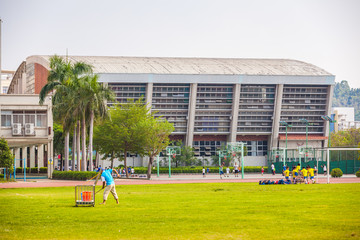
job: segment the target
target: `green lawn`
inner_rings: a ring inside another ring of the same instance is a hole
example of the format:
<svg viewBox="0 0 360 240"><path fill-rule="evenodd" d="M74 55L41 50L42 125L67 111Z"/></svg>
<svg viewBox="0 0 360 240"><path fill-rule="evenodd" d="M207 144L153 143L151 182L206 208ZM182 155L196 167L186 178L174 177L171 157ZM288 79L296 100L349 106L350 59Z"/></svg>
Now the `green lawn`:
<svg viewBox="0 0 360 240"><path fill-rule="evenodd" d="M117 192L120 198L120 204L116 205L111 193L106 206L97 204L102 200L102 193L98 194L96 207L74 207L74 188L68 187L57 188L15 189L0 189L0 239L257 239L309 239L313 240L322 239L360 239L360 184L278 185L258 185L254 183L211 183L207 184L138 185L117 186Z"/></svg>

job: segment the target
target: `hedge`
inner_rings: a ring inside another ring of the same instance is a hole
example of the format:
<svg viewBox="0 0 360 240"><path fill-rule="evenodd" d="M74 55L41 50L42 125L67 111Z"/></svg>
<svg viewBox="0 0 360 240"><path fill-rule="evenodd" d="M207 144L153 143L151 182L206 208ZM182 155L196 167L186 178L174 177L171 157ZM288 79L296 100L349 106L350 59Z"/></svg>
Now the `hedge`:
<svg viewBox="0 0 360 240"><path fill-rule="evenodd" d="M356 176L359 177L360 177L360 170L356 172Z"/></svg>
<svg viewBox="0 0 360 240"><path fill-rule="evenodd" d="M175 174L177 173L181 174L182 173L196 173L201 174L202 172L203 167L196 166L198 167L183 167L171 168L171 173ZM244 167L244 172L249 173L260 173L261 171L261 167L253 166L247 166L249 167ZM135 167L134 169L136 174L146 174L147 172L147 168L145 167ZM169 168L167 167L160 167L159 169L159 173L167 173L169 172ZM219 167L209 167L210 173L218 173L219 171ZM156 174L157 172L157 168L153 168L152 170L152 174ZM234 168L230 166L230 172L232 172ZM266 172L268 167L264 167L264 168ZM224 166L224 171L225 173L226 169ZM207 167L204 168L207 169Z"/></svg>
<svg viewBox="0 0 360 240"><path fill-rule="evenodd" d="M98 172L90 171L57 171L55 170L52 175L53 180L54 179L65 180L88 180L95 176L97 173Z"/></svg>
<svg viewBox="0 0 360 240"><path fill-rule="evenodd" d="M38 168L36 167L30 169L29 167L26 168L26 173L34 173L38 173ZM40 167L40 169L39 173L47 173L47 167ZM23 169L22 167L18 167L17 169L16 167L16 173L23 173ZM29 170L30 170L32 171L30 172Z"/></svg>

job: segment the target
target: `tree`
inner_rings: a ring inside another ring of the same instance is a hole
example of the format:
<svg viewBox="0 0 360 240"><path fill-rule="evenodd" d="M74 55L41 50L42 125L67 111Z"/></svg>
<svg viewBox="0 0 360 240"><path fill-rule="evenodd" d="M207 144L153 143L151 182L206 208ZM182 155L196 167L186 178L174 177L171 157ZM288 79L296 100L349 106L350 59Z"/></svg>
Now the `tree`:
<svg viewBox="0 0 360 240"><path fill-rule="evenodd" d="M63 58L56 55L50 58L50 69L47 83L41 90L39 96L39 103L43 104L46 96L50 93L54 91L52 102L54 110L54 120L62 123L65 134L65 147L64 145L65 153L65 165L68 166L69 140L69 133L70 127L74 124L77 111L73 109L82 109L81 102L79 98L81 92L79 88L75 88L80 84L75 84L84 76L82 75L92 73L92 66L82 62L72 63L64 60ZM75 108L80 105L80 108ZM68 168L64 169L68 171Z"/></svg>
<svg viewBox="0 0 360 240"><path fill-rule="evenodd" d="M181 164L187 166L191 166L195 164L196 164L197 159L198 158L194 157L194 149L190 146L188 146L182 145L181 150L181 154L176 156L175 161L177 161ZM177 165L176 166L177 168Z"/></svg>
<svg viewBox="0 0 360 240"><path fill-rule="evenodd" d="M98 83L98 75L93 75L91 76L85 76L83 88L86 93L84 98L86 109L90 116L89 139L89 161L90 171L94 170L93 169L93 158L92 154L93 150L93 132L95 117L101 118L105 118L107 114L107 108L106 101L114 100L114 95L112 91L107 87L103 85Z"/></svg>
<svg viewBox="0 0 360 240"><path fill-rule="evenodd" d="M9 147L7 142L4 138L0 138L0 167L5 168L5 169L7 180L8 181L11 173L10 169L12 169L13 164L13 160L14 158Z"/></svg>
<svg viewBox="0 0 360 240"><path fill-rule="evenodd" d="M357 147L360 142L360 129L350 128L351 129L335 132L337 133L331 133L331 146L334 147Z"/></svg>
<svg viewBox="0 0 360 240"><path fill-rule="evenodd" d="M144 147L146 143L146 125L142 122L148 120L150 114L142 98L135 102L130 99L125 103L116 105L110 108L109 113L110 118L102 122L97 128L95 135L96 143L102 145L97 148L103 154L111 154L113 150L113 155L123 158L125 168L127 168L127 153L136 153L141 156L145 156L145 151ZM128 173L126 170L126 175L128 178ZM110 146L103 146L107 144ZM105 141L102 143L99 141Z"/></svg>
<svg viewBox="0 0 360 240"><path fill-rule="evenodd" d="M141 128L145 130L144 135L146 140L143 146L145 154L149 157L148 167L147 172L147 178L150 179L151 177L151 171L154 158L170 144L169 136L174 130L174 126L166 120L161 118L155 118L150 114L140 122L142 126Z"/></svg>

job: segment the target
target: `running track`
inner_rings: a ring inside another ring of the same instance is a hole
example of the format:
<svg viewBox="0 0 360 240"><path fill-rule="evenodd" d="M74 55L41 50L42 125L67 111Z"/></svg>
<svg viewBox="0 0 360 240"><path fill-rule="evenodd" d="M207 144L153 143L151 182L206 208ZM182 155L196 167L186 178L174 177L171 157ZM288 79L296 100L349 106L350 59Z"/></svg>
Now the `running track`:
<svg viewBox="0 0 360 240"><path fill-rule="evenodd" d="M134 185L157 184L177 184L200 183L236 183L249 182L258 183L259 180L268 179L277 180L282 178L281 174L277 176L253 176L250 178L240 179L242 178L228 178L220 179L214 176L203 178L197 174L192 176L175 176L170 179L163 176L159 178L153 177L153 180L137 179L115 179L116 185ZM52 187L60 187L82 185L90 185L94 184L94 181L81 181L59 180L43 179L33 180L31 179L26 182L20 181L16 182L4 183L0 183L0 188L29 188ZM353 176L347 176L340 178L330 178L330 183L360 183L360 178L355 177ZM323 184L327 184L327 178L322 176L318 178L318 183ZM98 185L102 184L99 180Z"/></svg>

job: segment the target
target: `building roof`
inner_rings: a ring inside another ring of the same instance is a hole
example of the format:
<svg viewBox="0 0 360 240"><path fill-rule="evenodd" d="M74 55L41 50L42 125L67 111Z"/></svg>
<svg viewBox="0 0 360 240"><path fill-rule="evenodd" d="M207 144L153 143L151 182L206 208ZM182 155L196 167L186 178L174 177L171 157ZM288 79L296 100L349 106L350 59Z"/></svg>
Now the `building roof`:
<svg viewBox="0 0 360 240"><path fill-rule="evenodd" d="M135 74L139 73L152 74L207 74L212 75L216 74L221 75L274 75L285 76L289 75L296 76L332 76L332 74L318 67L311 64L295 60L283 59L247 59L225 58L176 58L154 57L126 57L104 56L68 56L69 61L81 61L93 65L95 73L120 73ZM43 65L44 67L49 68L49 58L52 56L38 56L31 56L27 58L27 63L38 63Z"/></svg>

